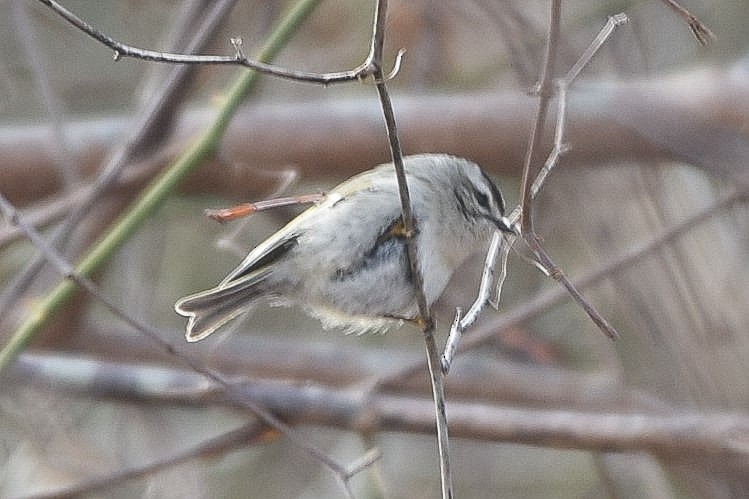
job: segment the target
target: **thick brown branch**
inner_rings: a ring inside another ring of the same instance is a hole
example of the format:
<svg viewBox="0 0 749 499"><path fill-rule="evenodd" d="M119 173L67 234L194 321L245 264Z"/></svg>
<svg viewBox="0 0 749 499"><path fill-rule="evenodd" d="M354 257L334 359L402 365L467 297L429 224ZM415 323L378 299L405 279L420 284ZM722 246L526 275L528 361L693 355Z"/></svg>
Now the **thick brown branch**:
<svg viewBox="0 0 749 499"><path fill-rule="evenodd" d="M619 83L580 84L568 95L566 141L575 146L564 154L565 168L629 160L664 158L685 160L718 174L744 170L742 165L730 161L739 157L737 147L749 141L743 126L749 119L749 108L737 104L749 101L749 80L738 71L699 70L666 78ZM242 111L229 128L221 154L223 164L209 163L188 182L188 188L201 192L222 192L246 200L268 192L268 181L259 181L251 169L295 165L309 178L331 175L341 178L388 160L382 130L381 111L374 100L367 98L359 100L320 101L289 105L260 104ZM400 140L410 153L441 151L469 157L495 173L519 176L527 137L524 131L532 122L534 99L512 92L501 94L481 94L450 96L395 96ZM47 131L41 126L0 128L0 188L15 204L24 205L52 194L62 187L56 169L56 158L49 152ZM66 129L83 175L93 175L108 147L123 133L126 119L73 121ZM180 117L174 151L205 127L212 115L208 109ZM346 140L337 140L345 129ZM708 161L717 155L721 162Z"/></svg>
<svg viewBox="0 0 749 499"><path fill-rule="evenodd" d="M706 414L686 411L622 413L611 413L515 408L498 405L454 401L449 403L451 435L485 441L511 442L557 448L608 451L647 451L676 462L704 457L720 457L742 466L749 464L749 418L740 414ZM280 418L293 424L317 424L358 431L398 431L432 434L434 430L434 408L431 400L425 397L410 397L360 393L350 388L339 390L321 385L254 379L237 389L247 398L267 408ZM125 400L154 401L193 405L203 408L207 403L232 405L236 400L236 393L227 399L221 386L206 389L204 378L195 372L159 370L161 376L149 376L150 368L74 358L56 358L23 354L10 373L56 389L81 390L89 394L87 381L83 381L75 372L96 372L97 396ZM44 366L53 361L54 369ZM133 384L134 377L143 382ZM149 379L157 384L145 383Z"/></svg>

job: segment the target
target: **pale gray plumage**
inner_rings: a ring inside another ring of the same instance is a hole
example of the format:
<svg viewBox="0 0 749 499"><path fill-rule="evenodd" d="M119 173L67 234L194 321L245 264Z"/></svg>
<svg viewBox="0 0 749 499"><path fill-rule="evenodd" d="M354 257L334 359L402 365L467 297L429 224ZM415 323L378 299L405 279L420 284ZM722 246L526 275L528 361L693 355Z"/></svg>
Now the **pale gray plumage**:
<svg viewBox="0 0 749 499"><path fill-rule="evenodd" d="M355 176L336 187L318 204L305 211L257 247L215 288L182 298L174 306L178 313L189 318L186 333L187 341L198 341L249 309L262 298L278 303L298 304L322 320L325 326L341 326L352 332L386 328L404 319L416 317L417 310L406 250L406 239L400 231L401 206L393 164L385 164ZM477 165L465 159L441 154L425 154L404 157L404 165L418 230L416 237L418 261L424 280L424 290L429 306L439 297L455 269L496 229L510 231L503 218L504 202L498 189Z"/></svg>

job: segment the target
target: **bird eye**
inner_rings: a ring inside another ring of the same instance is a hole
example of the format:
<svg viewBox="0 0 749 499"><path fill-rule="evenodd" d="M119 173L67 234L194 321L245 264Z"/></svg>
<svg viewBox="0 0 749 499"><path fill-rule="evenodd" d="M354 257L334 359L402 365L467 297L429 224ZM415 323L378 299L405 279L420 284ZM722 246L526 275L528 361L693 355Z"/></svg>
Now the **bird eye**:
<svg viewBox="0 0 749 499"><path fill-rule="evenodd" d="M479 205L487 211L487 212L490 211L489 200L488 196L484 193L480 191L475 191L474 193L477 201Z"/></svg>

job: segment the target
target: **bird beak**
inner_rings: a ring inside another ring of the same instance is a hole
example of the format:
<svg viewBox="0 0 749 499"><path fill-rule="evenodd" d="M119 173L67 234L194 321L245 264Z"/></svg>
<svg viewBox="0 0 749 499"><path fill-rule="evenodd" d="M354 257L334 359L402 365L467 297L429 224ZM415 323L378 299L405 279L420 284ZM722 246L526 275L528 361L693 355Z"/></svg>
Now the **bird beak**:
<svg viewBox="0 0 749 499"><path fill-rule="evenodd" d="M501 217L499 218L492 218L491 220L500 231L516 235L518 234L517 232L510 222L506 217Z"/></svg>

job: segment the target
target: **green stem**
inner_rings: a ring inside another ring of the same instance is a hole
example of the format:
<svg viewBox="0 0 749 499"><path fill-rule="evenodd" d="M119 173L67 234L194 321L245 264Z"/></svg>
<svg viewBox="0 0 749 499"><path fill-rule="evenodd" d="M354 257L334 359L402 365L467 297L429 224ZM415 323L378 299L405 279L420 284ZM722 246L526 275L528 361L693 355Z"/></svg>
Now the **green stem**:
<svg viewBox="0 0 749 499"><path fill-rule="evenodd" d="M103 266L113 254L154 212L175 189L184 178L215 152L223 135L238 107L254 86L260 75L252 70L245 70L229 90L224 103L212 125L162 174L155 178L131 206L78 264L75 269L76 274L89 277ZM0 353L0 373L4 370L30 342L38 332L71 297L76 288L75 282L64 278L43 300L32 309ZM254 59L264 62L272 60L285 45L321 0L300 0L278 24Z"/></svg>

